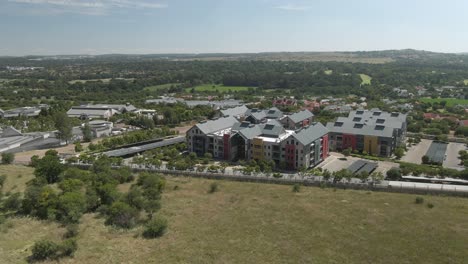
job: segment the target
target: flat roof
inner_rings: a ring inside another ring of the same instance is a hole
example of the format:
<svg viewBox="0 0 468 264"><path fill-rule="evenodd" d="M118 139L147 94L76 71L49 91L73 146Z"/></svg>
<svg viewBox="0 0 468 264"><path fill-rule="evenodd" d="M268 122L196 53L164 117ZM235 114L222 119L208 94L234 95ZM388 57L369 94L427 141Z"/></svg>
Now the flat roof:
<svg viewBox="0 0 468 264"><path fill-rule="evenodd" d="M103 154L109 157L120 157L127 156L143 152L149 150L161 147L163 147L176 144L185 142L186 138L182 136L178 136L178 137L171 138L162 140L163 141L155 142L139 146L124 148L117 149L105 152Z"/></svg>

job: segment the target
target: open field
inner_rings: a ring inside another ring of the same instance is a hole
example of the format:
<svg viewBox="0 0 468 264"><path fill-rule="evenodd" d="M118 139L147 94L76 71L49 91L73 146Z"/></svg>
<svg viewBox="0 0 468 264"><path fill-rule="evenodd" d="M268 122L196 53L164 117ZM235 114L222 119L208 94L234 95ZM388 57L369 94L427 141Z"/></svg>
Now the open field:
<svg viewBox="0 0 468 264"><path fill-rule="evenodd" d="M171 87L173 85L178 85L181 83L167 83L169 84L164 84L151 86L145 87L144 90L149 91L157 91L163 89L167 89Z"/></svg>
<svg viewBox="0 0 468 264"><path fill-rule="evenodd" d="M422 98L421 101L425 103L435 103L435 102L439 103L443 101L445 101L447 106L453 106L459 104L464 105L468 105L468 99L464 99L448 98L435 98L437 99L429 98Z"/></svg>
<svg viewBox="0 0 468 264"><path fill-rule="evenodd" d="M6 175L7 177L4 184L3 191L4 193L11 192L13 193L18 192L24 192L27 182L34 178L33 173L33 168L20 165L0 165L0 175Z"/></svg>
<svg viewBox="0 0 468 264"><path fill-rule="evenodd" d="M207 84L205 85L201 85L194 87L193 88L194 88L196 92L213 91L213 92L216 91L222 92L222 93L231 91L233 92L246 91L250 88L249 87L243 86L227 86L221 85ZM190 92L192 88L188 88L185 90L188 92Z"/></svg>
<svg viewBox="0 0 468 264"><path fill-rule="evenodd" d="M468 79L465 79L464 82L465 85L468 85Z"/></svg>
<svg viewBox="0 0 468 264"><path fill-rule="evenodd" d="M361 85L370 85L371 83L372 78L368 75L364 74L359 74L359 76L360 76L362 80Z"/></svg>
<svg viewBox="0 0 468 264"><path fill-rule="evenodd" d="M219 181L219 191L212 194L206 193L212 180L168 177L167 187L163 196L161 213L169 220L169 231L160 239L148 240L139 236L141 228L124 231L105 226L102 219L93 214L84 215L79 228L78 249L74 258L63 258L60 263L312 263L463 263L468 257L466 246L468 242L468 204L465 198L424 196L425 201L433 203L435 207L431 210L424 204L414 204L415 195L343 190L323 189L303 186L300 193L292 193L291 186L240 182ZM41 238L59 239L64 230L56 224L21 218L12 218L13 227L0 236L0 258L7 263L25 263L33 242Z"/></svg>
<svg viewBox="0 0 468 264"><path fill-rule="evenodd" d="M333 74L333 70L326 70L325 69L324 74L329 75Z"/></svg>

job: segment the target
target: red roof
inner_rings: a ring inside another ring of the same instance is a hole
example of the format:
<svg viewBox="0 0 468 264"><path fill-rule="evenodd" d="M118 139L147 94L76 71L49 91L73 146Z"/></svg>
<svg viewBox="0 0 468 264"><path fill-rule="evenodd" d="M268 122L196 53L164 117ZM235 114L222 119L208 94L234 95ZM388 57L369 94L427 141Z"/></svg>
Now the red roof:
<svg viewBox="0 0 468 264"><path fill-rule="evenodd" d="M423 115L424 119L440 119L440 116L438 114L430 113L424 113Z"/></svg>
<svg viewBox="0 0 468 264"><path fill-rule="evenodd" d="M460 120L459 123L460 126L468 126L468 120Z"/></svg>

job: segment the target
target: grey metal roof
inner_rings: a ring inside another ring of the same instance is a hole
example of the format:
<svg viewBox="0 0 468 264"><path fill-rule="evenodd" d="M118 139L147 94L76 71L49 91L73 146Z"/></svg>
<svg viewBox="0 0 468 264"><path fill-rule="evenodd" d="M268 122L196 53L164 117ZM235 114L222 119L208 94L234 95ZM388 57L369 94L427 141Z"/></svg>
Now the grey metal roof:
<svg viewBox="0 0 468 264"><path fill-rule="evenodd" d="M261 120L265 118L272 119L278 119L282 117L283 116L283 112L278 109L279 108L273 107L272 108L264 110L256 109L250 109L244 114L247 116L251 116L255 118L257 120Z"/></svg>
<svg viewBox="0 0 468 264"><path fill-rule="evenodd" d="M389 126L393 128L401 128L403 123L406 122L407 114L400 113L394 112L392 113L386 112L376 108L372 108L374 109L368 110L358 109L349 113L348 118L352 119L356 117L360 118L367 123L376 123L380 119L384 119L384 126Z"/></svg>
<svg viewBox="0 0 468 264"><path fill-rule="evenodd" d="M447 143L437 142L432 142L427 152L426 151L426 156L428 156L431 161L441 163L444 161L445 155L448 145Z"/></svg>
<svg viewBox="0 0 468 264"><path fill-rule="evenodd" d="M226 116L228 117L222 117L214 120L210 120L203 122L198 123L196 126L201 131L205 134L209 134L223 129L231 128L237 121L234 117L230 116Z"/></svg>
<svg viewBox="0 0 468 264"><path fill-rule="evenodd" d="M295 123L297 123L306 119L313 117L315 115L307 109L305 110L300 111L288 116L288 118L292 120Z"/></svg>
<svg viewBox="0 0 468 264"><path fill-rule="evenodd" d="M318 123L311 124L311 125L307 127L302 129L298 132L294 134L293 135L294 138L299 141L302 145L306 145L311 143L328 133L328 129L318 122Z"/></svg>
<svg viewBox="0 0 468 264"><path fill-rule="evenodd" d="M341 121L337 120L336 122L328 122L326 127L330 132L350 134L359 135L377 136L382 137L392 137L393 135L394 128L382 125L371 124L369 125L365 123L357 123L350 120L345 120Z"/></svg>
<svg viewBox="0 0 468 264"><path fill-rule="evenodd" d="M67 115L72 116L79 116L83 115L94 116L104 116L106 112L111 111L108 109L93 109L77 108L73 108L67 111Z"/></svg>
<svg viewBox="0 0 468 264"><path fill-rule="evenodd" d="M173 138L167 139L157 142L147 144L139 146L124 148L114 150L105 152L103 154L109 157L118 157L127 156L153 149L180 143L185 142L186 138L182 136L178 136Z"/></svg>
<svg viewBox="0 0 468 264"><path fill-rule="evenodd" d="M244 115L249 110L245 105L241 105L236 107L224 109L223 109L219 111L223 114L221 115L227 116L227 115L235 117L235 116Z"/></svg>
<svg viewBox="0 0 468 264"><path fill-rule="evenodd" d="M277 119L282 117L283 116L283 112L276 107L272 107L272 108L265 110L267 118L272 119Z"/></svg>
<svg viewBox="0 0 468 264"><path fill-rule="evenodd" d="M248 122L241 122L243 123L238 122L233 126L232 131L237 132L243 136L248 139L252 139L259 136L271 137L276 138L285 133L287 133L283 127L280 123L276 122L270 122L259 124L251 124Z"/></svg>

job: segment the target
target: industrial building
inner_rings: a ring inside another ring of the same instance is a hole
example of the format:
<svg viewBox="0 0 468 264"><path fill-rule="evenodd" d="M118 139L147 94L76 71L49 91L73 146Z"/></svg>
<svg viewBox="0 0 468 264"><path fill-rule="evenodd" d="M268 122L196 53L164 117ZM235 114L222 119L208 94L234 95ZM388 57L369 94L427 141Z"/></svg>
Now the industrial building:
<svg viewBox="0 0 468 264"><path fill-rule="evenodd" d="M96 119L94 118L103 119L107 119L111 117L115 114L125 113L129 112L130 113L138 113L138 109L134 106L128 103L120 105L116 104L90 104L70 107L72 108L66 112L68 116L83 119Z"/></svg>

